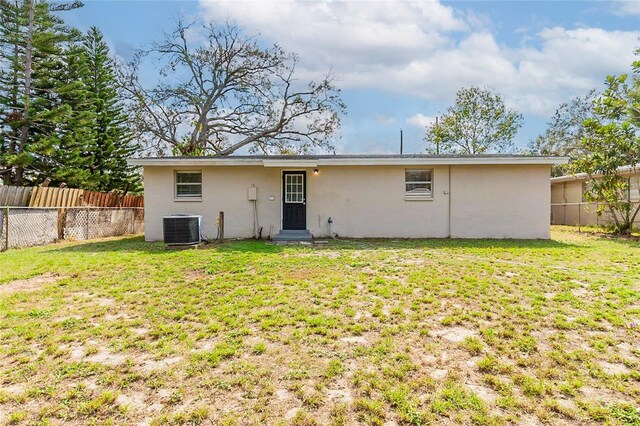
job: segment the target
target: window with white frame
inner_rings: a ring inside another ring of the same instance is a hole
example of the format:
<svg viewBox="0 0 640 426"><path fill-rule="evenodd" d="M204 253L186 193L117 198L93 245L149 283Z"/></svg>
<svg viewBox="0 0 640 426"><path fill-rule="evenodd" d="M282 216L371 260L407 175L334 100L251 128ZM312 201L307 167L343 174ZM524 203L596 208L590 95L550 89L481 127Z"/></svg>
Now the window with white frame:
<svg viewBox="0 0 640 426"><path fill-rule="evenodd" d="M176 187L175 192L176 198L201 198L202 194L202 171L175 171L175 181Z"/></svg>
<svg viewBox="0 0 640 426"><path fill-rule="evenodd" d="M433 169L405 169L405 197L428 198L432 197L432 184Z"/></svg>
<svg viewBox="0 0 640 426"><path fill-rule="evenodd" d="M285 174L285 203L304 203L304 174Z"/></svg>

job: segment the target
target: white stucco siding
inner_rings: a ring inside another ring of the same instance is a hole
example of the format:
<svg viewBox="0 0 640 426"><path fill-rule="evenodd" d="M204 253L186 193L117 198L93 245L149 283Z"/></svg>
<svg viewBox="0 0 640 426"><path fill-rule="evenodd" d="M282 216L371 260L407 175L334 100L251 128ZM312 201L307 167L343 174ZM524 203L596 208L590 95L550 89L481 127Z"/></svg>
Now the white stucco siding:
<svg viewBox="0 0 640 426"><path fill-rule="evenodd" d="M216 219L220 211L225 211L225 238L245 238L253 235L253 207L247 196L247 190L253 183L258 189L258 204L260 224L266 237L270 225L279 221L280 212L278 199L280 184L279 171L262 167L145 167L144 172L145 198L145 236L148 241L162 240L162 218L168 215L180 213L198 214L203 216L203 234L207 237L214 239L217 234ZM176 201L174 195L174 175L176 170L202 170L202 201ZM275 201L268 201L268 194L275 194Z"/></svg>
<svg viewBox="0 0 640 426"><path fill-rule="evenodd" d="M550 167L545 165L527 165L479 166L452 166L451 235L455 238L512 238L529 239L550 238L549 220L550 216L550 188L548 184L550 173Z"/></svg>
<svg viewBox="0 0 640 426"><path fill-rule="evenodd" d="M332 231L342 236L351 237L389 237L408 238L431 237L446 237L448 232L448 201L445 193L448 183L446 167L350 166L344 167L336 166L319 168L319 175L313 175L312 170L308 170L307 220L308 228L314 235L323 236L329 235L327 221L330 216L333 220ZM415 169L420 168L433 169L434 196L432 200L405 200L405 168Z"/></svg>
<svg viewBox="0 0 640 426"><path fill-rule="evenodd" d="M448 237L450 228L452 237L487 238L549 238L549 165L533 165L451 166L451 188L449 188L449 165L432 167L378 166L318 166L319 175L313 173L314 168L296 169L306 171L307 227L316 238L328 236L328 217L333 219L332 231L343 237L380 237L401 238ZM203 234L214 239L217 233L215 220L219 211L225 211L225 238L247 238L253 235L253 205L247 198L247 189L252 185L257 186L259 222L265 238L278 233L281 227L281 168L257 166L217 166L195 167L147 166L144 170L145 196L145 228L147 241L162 240L162 217L182 212L203 215ZM405 199L405 168L433 168L433 199L416 201ZM203 174L202 200L197 202L176 201L174 197L174 174L176 170L201 170ZM451 192L451 214L449 214L449 198Z"/></svg>

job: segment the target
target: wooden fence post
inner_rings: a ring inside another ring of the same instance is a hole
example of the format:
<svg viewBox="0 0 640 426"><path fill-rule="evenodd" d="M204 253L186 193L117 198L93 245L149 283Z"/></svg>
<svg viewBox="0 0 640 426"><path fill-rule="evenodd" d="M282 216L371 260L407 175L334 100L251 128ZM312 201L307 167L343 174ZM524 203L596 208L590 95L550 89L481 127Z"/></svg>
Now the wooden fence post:
<svg viewBox="0 0 640 426"><path fill-rule="evenodd" d="M57 222L58 230L58 240L63 240L64 238L64 229L66 225L66 210L63 208L58 208L58 218Z"/></svg>
<svg viewBox="0 0 640 426"><path fill-rule="evenodd" d="M224 213L225 212L221 211L219 213L219 220L218 218L219 224L218 223L219 228L219 241L222 242L224 241Z"/></svg>
<svg viewBox="0 0 640 426"><path fill-rule="evenodd" d="M3 249L8 250L9 248L9 207L5 207L4 221L5 235L5 248Z"/></svg>

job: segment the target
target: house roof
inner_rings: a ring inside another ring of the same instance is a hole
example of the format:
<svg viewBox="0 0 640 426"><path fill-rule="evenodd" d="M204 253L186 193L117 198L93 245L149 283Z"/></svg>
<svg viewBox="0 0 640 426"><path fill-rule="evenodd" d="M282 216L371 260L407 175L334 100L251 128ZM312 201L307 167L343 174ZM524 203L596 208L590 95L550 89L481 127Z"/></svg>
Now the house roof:
<svg viewBox="0 0 640 426"><path fill-rule="evenodd" d="M576 173L578 174L565 175L551 178L551 184L560 183L570 181L576 181L587 180L592 177L597 178L602 176L602 174L595 174L591 176L586 173ZM624 166L617 169L623 175L640 173L640 167L636 166Z"/></svg>
<svg viewBox="0 0 640 426"><path fill-rule="evenodd" d="M412 154L400 155L354 154L352 155L275 155L271 156L261 155L236 155L224 157L216 156L186 157L160 157L130 158L128 161L130 165L139 166L253 166L276 167L307 167L330 166L367 166L376 165L380 166L397 165L407 166L430 165L524 165L541 164L552 165L565 164L569 161L567 157L561 157L495 154L477 155L440 155Z"/></svg>

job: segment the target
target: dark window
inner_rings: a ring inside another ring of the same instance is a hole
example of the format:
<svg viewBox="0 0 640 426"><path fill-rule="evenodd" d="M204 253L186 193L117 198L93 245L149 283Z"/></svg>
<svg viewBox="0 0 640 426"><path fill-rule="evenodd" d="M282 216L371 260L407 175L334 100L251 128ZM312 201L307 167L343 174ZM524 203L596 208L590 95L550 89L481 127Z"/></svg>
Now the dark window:
<svg viewBox="0 0 640 426"><path fill-rule="evenodd" d="M202 175L201 171L176 171L176 198L200 198L202 195Z"/></svg>

